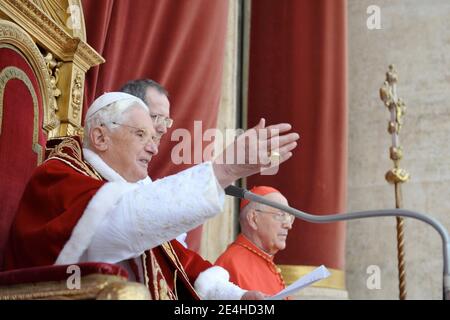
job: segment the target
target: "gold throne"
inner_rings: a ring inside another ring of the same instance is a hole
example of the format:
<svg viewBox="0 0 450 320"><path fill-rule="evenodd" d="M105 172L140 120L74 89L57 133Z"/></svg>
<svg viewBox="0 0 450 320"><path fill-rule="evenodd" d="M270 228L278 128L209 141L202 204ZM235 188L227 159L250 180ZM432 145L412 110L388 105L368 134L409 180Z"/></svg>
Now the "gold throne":
<svg viewBox="0 0 450 320"><path fill-rule="evenodd" d="M81 121L83 102L85 73L92 67L104 62L103 58L86 43L86 35L81 0L1 0L0 5L0 269L3 264L2 255L17 206L26 183L34 168L45 159L47 141L63 136L82 135ZM74 266L48 266L0 272L0 299L120 299L124 298L141 299L149 298L148 290L145 286L127 281L127 272L118 266L109 264L92 262L79 264ZM79 286L72 282L74 274L78 272L80 277Z"/></svg>

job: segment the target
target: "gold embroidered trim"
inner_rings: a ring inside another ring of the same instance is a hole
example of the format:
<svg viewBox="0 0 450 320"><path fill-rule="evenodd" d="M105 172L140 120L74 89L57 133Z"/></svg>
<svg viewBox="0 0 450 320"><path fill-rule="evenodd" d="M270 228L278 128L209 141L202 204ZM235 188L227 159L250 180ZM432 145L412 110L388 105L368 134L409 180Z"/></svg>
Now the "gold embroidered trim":
<svg viewBox="0 0 450 320"><path fill-rule="evenodd" d="M156 300L160 300L159 298L159 294L157 278L159 269L160 269L159 265L156 260L152 251L153 250L149 250L150 256L150 260L152 268L152 272L153 288L154 292L153 292L155 299ZM146 263L145 252L143 253L144 257L144 264Z"/></svg>
<svg viewBox="0 0 450 320"><path fill-rule="evenodd" d="M147 250L150 254L150 262L152 267L153 293L156 300L174 300L175 296L169 287L162 271L156 259L152 250ZM144 251L143 255L144 257L144 265L146 266L145 262L147 259ZM162 276L158 284L158 275ZM147 273L146 267L144 270L145 274ZM147 286L150 291L150 288L147 284Z"/></svg>
<svg viewBox="0 0 450 320"><path fill-rule="evenodd" d="M184 269L184 268L178 258L170 242L166 242L161 245L164 250L172 260L181 272L187 281L188 284L193 291L197 296L199 296L197 292L189 280L189 278Z"/></svg>
<svg viewBox="0 0 450 320"><path fill-rule="evenodd" d="M149 280L147 271L147 267L145 262L146 258L146 255L144 251L141 256L141 262L143 267L144 281L145 286L150 289L149 286Z"/></svg>
<svg viewBox="0 0 450 320"><path fill-rule="evenodd" d="M174 287L175 295L175 299L178 300L177 285L176 283L177 279L177 271L179 270L175 270L174 275L174 281L173 279Z"/></svg>
<svg viewBox="0 0 450 320"><path fill-rule="evenodd" d="M88 176L97 180L104 180L99 173L85 162L83 161L81 148L78 142L74 139L69 137L65 139L60 143L53 148L48 157L47 161L53 159L60 160L69 165L76 170ZM64 148L68 148L73 152L74 156L68 154L64 150Z"/></svg>

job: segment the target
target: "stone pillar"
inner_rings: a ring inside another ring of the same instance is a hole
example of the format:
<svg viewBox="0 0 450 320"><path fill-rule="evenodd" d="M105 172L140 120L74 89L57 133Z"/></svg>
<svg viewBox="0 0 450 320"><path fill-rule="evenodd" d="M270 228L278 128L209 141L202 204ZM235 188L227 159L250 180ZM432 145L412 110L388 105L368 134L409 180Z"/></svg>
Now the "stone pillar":
<svg viewBox="0 0 450 320"><path fill-rule="evenodd" d="M372 0L348 0L349 82L349 138L348 211L395 208L394 188L385 181L384 175L392 166L388 150L391 143L387 130L388 113L379 98L378 91L383 82L388 65L394 63L399 74L398 95L406 101L407 109L401 133L404 154L401 165L412 175L410 181L403 185L403 208L425 213L440 220L448 229L450 225L450 168L449 164L450 110L448 103L450 99L450 2L446 0L375 1L380 13L381 28L368 30L367 19L372 15L367 13L368 7L375 4ZM346 260L347 287L351 299L399 299L395 218L382 218L353 221L347 223ZM407 219L405 224L407 299L442 299L442 250L440 238L433 229L418 221Z"/></svg>
<svg viewBox="0 0 450 320"><path fill-rule="evenodd" d="M239 31L238 26L239 2L234 0L229 0L228 19L228 26L227 30L224 67L222 87L222 94L218 118L217 128L224 134L226 129L232 129L237 127L237 101L238 49L238 43ZM235 238L237 231L237 220L235 214L235 200L226 196L225 208L223 213L207 221L203 227L201 247L201 255L213 263L217 258ZM221 150L223 146L216 146L216 151Z"/></svg>

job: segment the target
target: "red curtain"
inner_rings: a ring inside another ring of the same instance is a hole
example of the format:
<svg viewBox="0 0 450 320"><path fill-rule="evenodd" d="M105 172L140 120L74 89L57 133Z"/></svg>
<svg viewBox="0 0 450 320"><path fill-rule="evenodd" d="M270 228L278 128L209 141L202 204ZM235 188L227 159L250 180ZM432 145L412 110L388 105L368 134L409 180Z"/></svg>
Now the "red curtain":
<svg viewBox="0 0 450 320"><path fill-rule="evenodd" d="M304 211L321 215L345 211L346 195L347 153L347 108L346 85L346 0L283 0L279 1L267 0L252 1L248 111L248 125L253 126L260 117L265 117L268 123L290 122L301 137L293 158L281 166L278 174L274 176L255 176L248 179L247 186L266 184L274 186L283 192L292 206ZM287 248L276 255L277 263L293 265L325 265L332 268L344 269L345 225L340 223L321 225L296 220L288 238Z"/></svg>
<svg viewBox="0 0 450 320"><path fill-rule="evenodd" d="M88 43L106 59L106 63L89 71L86 80L84 113L88 105L98 96L106 91L118 90L126 81L139 78L151 78L162 84L169 91L171 103L171 116L175 122L172 128L162 140L158 156L153 158L149 170L150 176L154 179L173 174L191 165L174 165L170 158L171 150L178 142L169 141L172 131L177 128L186 128L193 135L194 121L202 120L202 130L194 139L201 142L201 135L206 129L216 127L217 116L221 91L221 84L227 22L228 0L135 0L131 1L117 0L82 0ZM190 242L195 250L199 244L198 239L194 235L195 240Z"/></svg>

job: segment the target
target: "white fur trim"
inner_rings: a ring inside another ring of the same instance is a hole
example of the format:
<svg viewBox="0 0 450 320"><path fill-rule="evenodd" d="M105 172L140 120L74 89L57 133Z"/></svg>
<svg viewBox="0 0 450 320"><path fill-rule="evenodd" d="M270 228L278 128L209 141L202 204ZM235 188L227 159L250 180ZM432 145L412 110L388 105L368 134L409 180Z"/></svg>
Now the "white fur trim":
<svg viewBox="0 0 450 320"><path fill-rule="evenodd" d="M136 188L138 185L122 182L109 182L102 186L97 192L91 200L85 210L72 232L70 239L66 242L55 263L56 264L64 264L77 263L84 252L89 246L97 228L109 212L113 209L124 194Z"/></svg>
<svg viewBox="0 0 450 320"><path fill-rule="evenodd" d="M194 284L196 290L201 298L207 300L236 300L240 299L247 291L242 289L236 285L229 281L229 274L224 268L217 266L209 268L199 274Z"/></svg>

